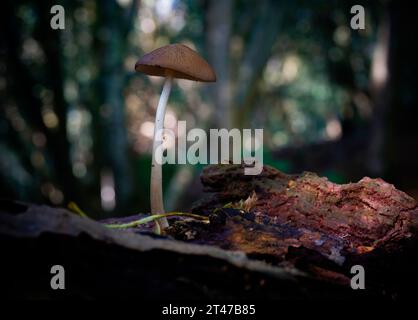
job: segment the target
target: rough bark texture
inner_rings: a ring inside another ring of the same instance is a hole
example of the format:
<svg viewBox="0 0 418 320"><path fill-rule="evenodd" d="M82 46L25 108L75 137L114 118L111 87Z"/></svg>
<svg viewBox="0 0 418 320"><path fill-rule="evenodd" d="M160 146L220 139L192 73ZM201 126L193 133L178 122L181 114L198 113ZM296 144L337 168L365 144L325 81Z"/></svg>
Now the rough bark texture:
<svg viewBox="0 0 418 320"><path fill-rule="evenodd" d="M363 178L360 182L343 185L337 185L312 173L304 173L300 175L286 175L271 167L265 167L261 175L254 177L244 175L242 166L230 166L209 166L205 168L201 178L206 190L213 193L194 208L194 212L212 214L222 212L225 218L215 232L203 231L201 237L197 228L193 228L193 241L209 243L230 250L240 250L255 258L260 258L278 264L291 265L319 277L342 283L348 284L351 276L350 270L353 265L360 264L365 267L369 281L369 288L396 294L405 293L417 283L416 270L418 266L417 242L418 216L418 208L414 199L380 179ZM223 207L228 203L228 207L239 209L247 207L247 210L235 210L230 208L214 209ZM175 234L180 235L176 229Z"/></svg>
<svg viewBox="0 0 418 320"><path fill-rule="evenodd" d="M0 207L0 239L4 248L0 273L12 297L61 297L63 293L50 290L50 267L56 263L66 266L69 287L63 295L86 298L108 297L187 298L201 299L214 298L256 298L261 299L302 298L378 298L397 299L408 298L418 284L416 271L418 267L417 246L418 209L413 199L381 180L365 178L357 183L336 185L311 173L288 175L266 166L260 176L244 176L242 166L207 166L202 175L202 182L210 195L194 208L195 213L209 215L210 224L188 219L172 219L164 237L150 236L150 225L126 230L110 230L98 222L79 217L65 210L3 201ZM354 290L350 288L351 266L361 264L366 270L366 290ZM121 223L136 219L138 215L111 221Z"/></svg>
<svg viewBox="0 0 418 320"><path fill-rule="evenodd" d="M241 252L225 251L216 247L189 244L164 238L140 234L130 231L110 230L98 222L77 216L63 209L57 209L44 206L28 205L12 202L2 202L0 212L0 240L2 244L2 262L0 266L0 277L3 292L10 298L81 298L85 299L104 298L163 299L208 299L247 298L270 299L291 298L326 298L336 294L340 297L364 297L361 293L355 293L347 288L329 283L322 283L294 269L274 267L263 262L251 260ZM66 272L66 290L55 291L50 289L51 267L57 264L64 265Z"/></svg>

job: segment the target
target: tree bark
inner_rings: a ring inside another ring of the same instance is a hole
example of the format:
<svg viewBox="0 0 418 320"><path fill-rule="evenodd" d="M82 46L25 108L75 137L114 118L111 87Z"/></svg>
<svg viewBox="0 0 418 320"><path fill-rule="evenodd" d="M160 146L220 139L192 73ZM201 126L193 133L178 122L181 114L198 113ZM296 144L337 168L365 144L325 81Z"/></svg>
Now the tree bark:
<svg viewBox="0 0 418 320"><path fill-rule="evenodd" d="M8 298L47 299L79 298L84 299L134 299L139 301L150 300L162 301L169 299L188 299L205 301L209 299L248 299L252 298L273 300L282 299L330 298L336 295L341 298L354 298L353 290L331 283L323 283L296 270L271 266L263 262L251 260L241 253L222 250L214 247L194 245L168 239L155 238L129 231L122 232L108 229L99 223L86 218L82 218L62 209L11 202L0 202L0 240L4 245L0 267L0 278L4 292L7 292ZM66 290L50 290L51 266L61 264L66 272Z"/></svg>

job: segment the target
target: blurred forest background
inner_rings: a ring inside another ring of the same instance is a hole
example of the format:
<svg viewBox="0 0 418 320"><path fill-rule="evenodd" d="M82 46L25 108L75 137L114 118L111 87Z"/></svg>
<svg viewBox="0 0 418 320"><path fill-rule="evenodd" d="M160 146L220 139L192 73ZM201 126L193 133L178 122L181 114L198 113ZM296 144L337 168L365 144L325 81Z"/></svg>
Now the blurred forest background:
<svg viewBox="0 0 418 320"><path fill-rule="evenodd" d="M313 171L339 183L355 181L364 176L381 177L418 199L418 48L416 44L418 31L417 2L384 1L290 0L135 0L15 1L1 1L0 94L0 155L1 197L64 206L72 200L87 212L100 217L149 211L150 152L155 111L163 79L134 73L134 66L137 59L145 53L169 43L181 42L196 50L209 61L216 71L218 80L215 84L202 84L184 80L176 81L169 103L165 126L174 129L178 120L186 120L189 128L264 128L264 162L289 173ZM186 209L202 194L198 176L202 166L164 165L164 190L167 210ZM356 4L364 5L366 12L366 29L352 31L350 8ZM65 7L65 30L52 30L50 7L59 3Z"/></svg>

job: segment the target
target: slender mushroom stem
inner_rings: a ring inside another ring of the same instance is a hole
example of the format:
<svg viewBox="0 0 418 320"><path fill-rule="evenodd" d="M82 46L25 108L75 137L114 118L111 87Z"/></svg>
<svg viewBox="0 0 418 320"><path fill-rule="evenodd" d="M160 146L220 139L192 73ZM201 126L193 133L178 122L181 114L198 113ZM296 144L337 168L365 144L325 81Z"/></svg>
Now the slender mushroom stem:
<svg viewBox="0 0 418 320"><path fill-rule="evenodd" d="M164 214L165 212L163 201L162 182L162 153L156 153L157 148L162 144L164 121L168 98L171 90L173 77L169 74L166 78L157 108L155 121L153 146L152 155L151 181L150 190L151 214ZM164 217L156 221L157 225L156 230L168 227L168 220Z"/></svg>

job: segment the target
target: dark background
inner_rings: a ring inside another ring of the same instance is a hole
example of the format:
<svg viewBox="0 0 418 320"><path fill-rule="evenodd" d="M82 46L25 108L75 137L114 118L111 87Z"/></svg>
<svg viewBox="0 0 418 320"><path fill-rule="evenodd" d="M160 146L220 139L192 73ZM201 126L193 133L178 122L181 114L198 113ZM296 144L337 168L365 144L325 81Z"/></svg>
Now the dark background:
<svg viewBox="0 0 418 320"><path fill-rule="evenodd" d="M163 80L134 73L134 64L142 54L169 43L181 42L193 48L209 61L216 71L218 80L215 84L202 84L181 80L176 82L169 100L166 127L175 127L177 120L186 120L189 128L264 128L264 162L287 172L314 171L338 183L357 181L364 176L381 177L418 199L418 131L417 62L418 6L417 2L387 1L297 1L204 0L8 1L1 2L0 93L0 197L63 206L73 200L90 215L100 217L149 211L149 190L150 153L154 116ZM201 193L198 175L203 166L167 165L164 169L165 202L168 210L187 209ZM356 4L364 5L366 13L366 30L352 30L350 8ZM65 7L65 30L52 30L50 7L59 3Z"/></svg>

